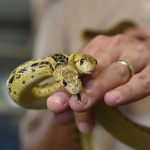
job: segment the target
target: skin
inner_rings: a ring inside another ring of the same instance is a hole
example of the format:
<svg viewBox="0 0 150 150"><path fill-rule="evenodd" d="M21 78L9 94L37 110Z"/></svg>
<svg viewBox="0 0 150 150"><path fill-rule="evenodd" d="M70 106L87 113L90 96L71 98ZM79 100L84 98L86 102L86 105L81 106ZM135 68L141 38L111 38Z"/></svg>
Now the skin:
<svg viewBox="0 0 150 150"><path fill-rule="evenodd" d="M74 111L74 116L72 115L75 119L77 125L81 132L88 133L92 131L94 127L95 120L94 116L93 107L100 101L104 99L105 103L110 106L114 107L119 106L137 101L149 95L150 93L150 76L149 78L150 70L150 45L146 40L150 38L150 31L145 29L137 28L130 28L122 34L110 37L102 35L96 37L86 46L82 52L90 55L97 59L98 62L96 70L91 76L87 76L82 79L83 84L83 88L81 92L81 101L78 101L77 95L72 95L68 92L61 86L53 95L49 97L47 101L47 105L50 110L56 114L56 120L60 123L62 122L58 118L65 113L70 108ZM130 73L127 67L123 65L118 63L113 63L118 60L124 60L128 62L133 66L135 74L131 79ZM56 99L60 101L66 101L65 107L55 103ZM64 118L69 122L69 119Z"/></svg>

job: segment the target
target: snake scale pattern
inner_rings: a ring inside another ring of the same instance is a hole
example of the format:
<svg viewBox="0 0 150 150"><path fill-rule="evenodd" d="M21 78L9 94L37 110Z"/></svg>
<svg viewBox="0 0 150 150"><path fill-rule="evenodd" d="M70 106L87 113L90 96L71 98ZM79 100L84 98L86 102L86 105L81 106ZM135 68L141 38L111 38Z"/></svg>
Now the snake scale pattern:
<svg viewBox="0 0 150 150"><path fill-rule="evenodd" d="M21 65L13 71L7 81L7 86L8 92L11 98L19 105L25 108L32 109L41 109L46 108L46 101L47 97L51 95L58 87L63 86L72 94L78 94L82 89L82 84L78 76L85 74L91 74L95 70L97 61L89 55L77 54L73 54L69 56L62 54L55 54L55 55L29 61ZM120 113L117 108L112 108L108 106L102 101L96 107L96 118L98 123L102 126L110 133L119 140L133 148L137 150L150 150L150 129L146 128L134 123ZM86 135L79 132L76 127L74 136L75 142L75 150L100 150L93 141L93 138L91 138L91 134ZM84 32L83 36L83 40L92 38L96 35L100 34L111 35L115 35L115 33L119 33L128 27L135 25L129 22L123 22L115 27L108 31L98 32L91 32L93 31ZM39 83L47 78L52 76L55 78L56 82L48 83L44 85L39 85Z"/></svg>
<svg viewBox="0 0 150 150"><path fill-rule="evenodd" d="M12 72L7 82L7 86L8 92L11 98L19 105L25 108L32 109L40 109L47 108L46 105L46 99L52 94L53 94L56 89L61 86L65 87L71 94L77 94L81 91L82 87L82 85L81 81L79 77L84 74L90 74L95 70L97 61L92 57L88 55L78 54L73 54L69 56L67 55L60 54L56 54L51 56L37 59L29 61L21 65ZM54 82L42 85L37 85L42 81L50 77L53 76L56 82Z"/></svg>

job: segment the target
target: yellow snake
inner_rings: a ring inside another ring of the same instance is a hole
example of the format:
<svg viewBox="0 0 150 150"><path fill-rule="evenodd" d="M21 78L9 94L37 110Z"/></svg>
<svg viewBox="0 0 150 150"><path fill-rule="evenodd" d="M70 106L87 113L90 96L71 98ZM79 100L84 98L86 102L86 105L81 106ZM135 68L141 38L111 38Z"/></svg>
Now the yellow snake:
<svg viewBox="0 0 150 150"><path fill-rule="evenodd" d="M47 108L46 105L46 98L54 93L54 92L58 87L62 86L72 94L77 94L81 91L82 87L82 85L81 81L78 77L84 74L90 74L95 70L97 61L92 57L88 55L80 54L73 54L69 56L64 54L54 54L54 55L29 61L21 65L13 71L8 79L7 84L8 93L14 102L23 107L29 109L40 109ZM47 78L51 77L52 76L53 76L56 82L51 83L43 85L38 85L40 82Z"/></svg>
<svg viewBox="0 0 150 150"><path fill-rule="evenodd" d="M78 76L85 74L91 74L95 70L97 61L92 57L88 55L80 54L73 54L69 56L62 54L56 54L51 56L33 60L27 62L21 65L13 71L7 81L7 86L8 92L11 98L19 105L25 108L34 109L41 109L46 108L46 101L47 97L51 95L58 87L63 86L72 94L78 94L82 88L82 84ZM150 131L149 129L136 124L131 121L122 115L116 108L112 108L106 105L101 101L96 108L96 117L98 122L109 132L115 137L126 144L135 149L140 150L150 150ZM81 150L94 150L93 142L85 142L87 141L91 141L91 136L78 133L75 137L76 143L76 149ZM39 83L45 79L50 77L51 76L55 77L56 82L49 83L45 85L39 85ZM79 132L77 129L75 133Z"/></svg>

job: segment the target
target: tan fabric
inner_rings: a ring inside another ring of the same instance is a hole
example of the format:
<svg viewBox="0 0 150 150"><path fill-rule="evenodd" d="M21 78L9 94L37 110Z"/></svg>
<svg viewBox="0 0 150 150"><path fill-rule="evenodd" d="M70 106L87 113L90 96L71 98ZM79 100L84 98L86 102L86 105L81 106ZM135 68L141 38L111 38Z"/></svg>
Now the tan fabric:
<svg viewBox="0 0 150 150"><path fill-rule="evenodd" d="M47 6L52 4L53 0L30 0L31 13L32 21L32 26L35 31L38 27L40 23L41 19L43 16L47 7Z"/></svg>
<svg viewBox="0 0 150 150"><path fill-rule="evenodd" d="M88 29L94 29L96 30L109 28L112 25L122 20L132 20L141 26L146 27L150 27L150 16L149 18L150 10L150 1L148 0L89 0L64 0L60 1L56 1L53 5L49 6L45 15L42 20L37 37L35 47L33 54L33 57L36 58L44 56L48 56L54 53L67 53L69 54L74 53L80 49L82 44L80 39L80 35L83 30ZM148 120L150 110L145 108L149 106L148 97L147 100L136 103L128 106L123 109L125 113L135 120L145 122L146 125L150 124L149 118ZM96 136L102 149L103 150L131 150L128 147L123 145L119 142L115 140L107 133L102 129L96 126Z"/></svg>
<svg viewBox="0 0 150 150"><path fill-rule="evenodd" d="M20 125L20 134L21 150L74 150L73 146L74 140L72 134L73 136L73 125L71 124L64 125L60 125L55 122L53 118L53 114L48 110L38 110L40 111L34 110L29 110L24 117Z"/></svg>
<svg viewBox="0 0 150 150"><path fill-rule="evenodd" d="M56 1L56 3L51 4L47 10L47 12L43 18L41 25L39 30L34 53L33 52L34 57L38 57L45 56L58 52L72 53L77 51L81 47L80 34L84 29L103 29L107 28L117 22L126 19L130 19L134 21L139 25L148 27L150 24L149 14L150 12L150 1L146 0L112 0L114 1L108 0L64 0L60 1Z"/></svg>

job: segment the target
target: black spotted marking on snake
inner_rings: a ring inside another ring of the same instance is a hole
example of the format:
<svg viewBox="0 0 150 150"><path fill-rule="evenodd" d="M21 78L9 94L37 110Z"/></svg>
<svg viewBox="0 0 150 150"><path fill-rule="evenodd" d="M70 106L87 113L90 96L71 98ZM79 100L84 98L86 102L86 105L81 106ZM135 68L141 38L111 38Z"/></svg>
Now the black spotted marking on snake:
<svg viewBox="0 0 150 150"><path fill-rule="evenodd" d="M33 67L34 67L38 65L40 63L35 63L30 66Z"/></svg>
<svg viewBox="0 0 150 150"><path fill-rule="evenodd" d="M11 73L13 74L17 71L15 70Z"/></svg>
<svg viewBox="0 0 150 150"><path fill-rule="evenodd" d="M59 65L63 65L61 64L63 63L57 62L55 66L55 70Z"/></svg>
<svg viewBox="0 0 150 150"><path fill-rule="evenodd" d="M10 78L12 79L9 80L9 83L13 83L14 79L14 76Z"/></svg>
<svg viewBox="0 0 150 150"><path fill-rule="evenodd" d="M23 73L28 70L27 69L26 67L22 69L18 72L21 73Z"/></svg>
<svg viewBox="0 0 150 150"><path fill-rule="evenodd" d="M18 79L22 76L20 75L15 78Z"/></svg>
<svg viewBox="0 0 150 150"><path fill-rule="evenodd" d="M9 88L9 92L11 92L11 88Z"/></svg>
<svg viewBox="0 0 150 150"><path fill-rule="evenodd" d="M49 62L45 61L44 61L40 63L40 65L45 64L47 64L48 66Z"/></svg>
<svg viewBox="0 0 150 150"><path fill-rule="evenodd" d="M52 68L52 65L50 63L49 67Z"/></svg>
<svg viewBox="0 0 150 150"><path fill-rule="evenodd" d="M35 72L35 69L32 68L31 71L34 72Z"/></svg>
<svg viewBox="0 0 150 150"><path fill-rule="evenodd" d="M43 68L45 66L39 66L39 68Z"/></svg>

